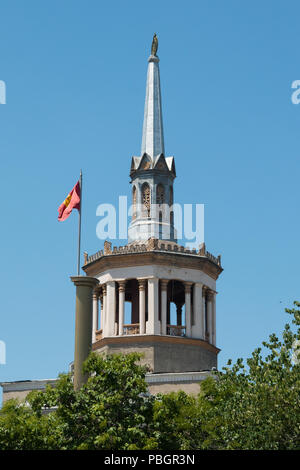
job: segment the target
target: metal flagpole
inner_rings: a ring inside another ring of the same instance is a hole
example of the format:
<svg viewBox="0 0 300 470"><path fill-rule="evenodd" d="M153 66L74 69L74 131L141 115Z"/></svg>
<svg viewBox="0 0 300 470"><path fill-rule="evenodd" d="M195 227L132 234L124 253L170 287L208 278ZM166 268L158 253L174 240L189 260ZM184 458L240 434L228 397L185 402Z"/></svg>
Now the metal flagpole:
<svg viewBox="0 0 300 470"><path fill-rule="evenodd" d="M80 170L80 178L79 182L80 186L80 201L79 218L78 237L78 255L77 274L79 277L80 273L80 254L81 236L81 220L82 202L82 170Z"/></svg>

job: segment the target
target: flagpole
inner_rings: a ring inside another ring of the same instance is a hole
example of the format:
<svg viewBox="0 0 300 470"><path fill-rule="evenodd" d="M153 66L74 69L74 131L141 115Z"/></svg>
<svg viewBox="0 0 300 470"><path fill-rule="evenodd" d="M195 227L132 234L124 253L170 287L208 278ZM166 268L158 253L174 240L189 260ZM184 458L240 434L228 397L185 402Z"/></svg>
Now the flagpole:
<svg viewBox="0 0 300 470"><path fill-rule="evenodd" d="M79 179L80 185L80 202L79 217L78 236L78 255L77 272L78 277L80 274L80 253L81 247L80 249L81 243L81 221L82 203L82 170L80 170L80 181Z"/></svg>

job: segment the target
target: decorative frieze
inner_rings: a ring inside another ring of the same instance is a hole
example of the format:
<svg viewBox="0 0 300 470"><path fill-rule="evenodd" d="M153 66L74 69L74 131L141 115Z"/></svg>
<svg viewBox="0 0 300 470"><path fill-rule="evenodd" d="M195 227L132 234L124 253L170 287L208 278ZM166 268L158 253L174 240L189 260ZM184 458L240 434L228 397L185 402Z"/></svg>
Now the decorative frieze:
<svg viewBox="0 0 300 470"><path fill-rule="evenodd" d="M164 243L157 239L152 237L147 242L147 244L133 244L117 247L115 245L112 249L111 242L105 241L104 244L104 250L101 250L94 254L90 256L84 251L84 266L96 261L104 256L117 255L129 253L142 253L152 251L157 251L170 252L198 257L200 256L208 259L215 264L221 267L221 255L218 255L218 257L213 256L212 254L205 250L205 244L202 244L198 252L194 249L190 250L190 249L175 243Z"/></svg>

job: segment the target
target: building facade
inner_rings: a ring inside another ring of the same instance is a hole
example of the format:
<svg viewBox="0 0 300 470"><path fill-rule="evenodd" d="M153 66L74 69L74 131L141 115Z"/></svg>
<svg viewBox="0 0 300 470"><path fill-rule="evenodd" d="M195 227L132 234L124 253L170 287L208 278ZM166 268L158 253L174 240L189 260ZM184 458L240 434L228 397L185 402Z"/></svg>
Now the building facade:
<svg viewBox="0 0 300 470"><path fill-rule="evenodd" d="M184 374L203 373L217 367L216 324L216 282L222 270L220 256L216 257L207 252L204 243L196 250L189 250L177 242L173 206L174 190L173 186L176 175L174 156L165 157L160 81L159 58L152 54L148 60L148 66L141 155L132 157L130 172L132 191L132 218L128 232L128 245L121 247L112 247L110 242L105 242L104 249L91 256L85 255L84 271L89 276L97 278L99 282L93 297L93 350L102 353L138 351L144 355L142 361L149 365L154 378L161 379L163 374L173 374L173 384L177 385ZM125 323L125 305L130 306L129 317Z"/></svg>
<svg viewBox="0 0 300 470"><path fill-rule="evenodd" d="M114 248L108 240L104 244L104 249L90 256L85 252L83 269L87 276L98 280L93 292L93 312L92 349L99 354L138 352L142 354L141 362L148 365L149 371L146 377L150 393L184 390L188 393L198 393L199 384L217 365L218 350L216 343L216 282L222 270L220 256L216 257L207 251L204 243L197 249L191 250L179 244L174 224L174 182L176 175L174 156L165 156L159 65L159 59L153 49L148 61L148 67L141 155L132 157L130 171L132 190L132 217L128 232L128 245ZM32 389L42 390L48 382L55 386L56 379L35 381L3 382L3 402L10 398L24 399Z"/></svg>

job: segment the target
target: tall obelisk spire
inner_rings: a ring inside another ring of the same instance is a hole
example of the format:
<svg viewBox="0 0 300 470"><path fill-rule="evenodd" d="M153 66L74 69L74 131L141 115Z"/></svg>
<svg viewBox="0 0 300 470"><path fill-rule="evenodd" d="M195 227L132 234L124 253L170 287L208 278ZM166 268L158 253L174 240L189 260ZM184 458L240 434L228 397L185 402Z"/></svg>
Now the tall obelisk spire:
<svg viewBox="0 0 300 470"><path fill-rule="evenodd" d="M130 173L132 188L132 219L128 231L128 243L142 243L151 238L176 242L176 233L174 225L173 204L173 182L176 176L174 157L165 157L160 84L159 60L157 56L158 40L154 34L151 50L151 54L148 60L148 69L144 118L141 156L132 156Z"/></svg>
<svg viewBox="0 0 300 470"><path fill-rule="evenodd" d="M152 44L151 54L148 60L148 67L144 116L143 130L141 154L147 153L151 157L152 161L159 155L165 153L164 146L163 124L162 115L161 95L160 84L159 59L156 54L158 46L158 41L155 33Z"/></svg>

